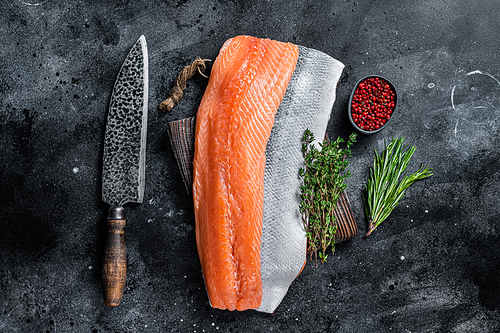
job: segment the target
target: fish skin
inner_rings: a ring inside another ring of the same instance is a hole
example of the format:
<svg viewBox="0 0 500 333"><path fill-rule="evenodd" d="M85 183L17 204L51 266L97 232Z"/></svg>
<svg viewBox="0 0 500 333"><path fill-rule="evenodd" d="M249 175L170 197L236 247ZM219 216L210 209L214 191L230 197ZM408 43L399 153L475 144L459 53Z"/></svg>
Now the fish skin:
<svg viewBox="0 0 500 333"><path fill-rule="evenodd" d="M261 305L255 310L272 314L283 299L293 281L300 273L306 261L307 240L299 207L301 200L299 170L303 166L304 160L302 153L302 139L305 129L312 131L316 139L322 139L325 135L331 112L336 96L336 87L345 65L323 52L299 45L299 56L296 67L275 117L275 122L266 149L266 162L264 178L264 196L261 253L261 275L263 287L263 297Z"/></svg>
<svg viewBox="0 0 500 333"><path fill-rule="evenodd" d="M219 309L238 310L254 309L260 306L262 298L262 281L260 275L263 194L266 145L274 122L274 117L294 71L299 51L296 45L246 36L239 36L226 41L214 63L208 85L197 113L193 170L193 196L196 226L195 230L198 251L206 288L212 306Z"/></svg>

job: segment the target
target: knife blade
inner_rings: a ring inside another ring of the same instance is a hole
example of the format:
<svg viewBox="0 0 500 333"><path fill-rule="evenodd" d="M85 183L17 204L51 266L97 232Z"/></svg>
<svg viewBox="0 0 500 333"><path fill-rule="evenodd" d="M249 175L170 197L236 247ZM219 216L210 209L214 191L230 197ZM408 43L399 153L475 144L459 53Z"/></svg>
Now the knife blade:
<svg viewBox="0 0 500 333"><path fill-rule="evenodd" d="M104 140L102 186L102 200L110 205L107 219L108 231L102 267L103 294L106 305L111 306L118 306L122 298L126 282L126 254L124 232L126 222L124 204L129 203L142 203L144 195L145 181L145 162L148 107L148 55L145 37L141 36L130 50L117 76L113 89L109 106Z"/></svg>

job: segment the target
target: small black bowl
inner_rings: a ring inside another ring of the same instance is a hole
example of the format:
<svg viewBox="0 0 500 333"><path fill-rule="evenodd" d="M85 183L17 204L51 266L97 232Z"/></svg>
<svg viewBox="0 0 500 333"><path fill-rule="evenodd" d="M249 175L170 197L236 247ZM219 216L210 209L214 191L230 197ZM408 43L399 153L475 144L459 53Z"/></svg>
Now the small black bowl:
<svg viewBox="0 0 500 333"><path fill-rule="evenodd" d="M398 99L398 95L395 86L386 78L381 76L375 75L371 75L361 78L357 83L353 89L349 99L348 110L348 117L350 122L355 129L360 133L368 135L376 133L387 127L388 123L393 119L397 105ZM370 78L377 78L387 82L387 83L394 94L394 108L393 108L389 119L385 121L385 123L377 129L371 130L365 130L360 128L353 120L351 110L353 98L356 90L361 83L365 81Z"/></svg>

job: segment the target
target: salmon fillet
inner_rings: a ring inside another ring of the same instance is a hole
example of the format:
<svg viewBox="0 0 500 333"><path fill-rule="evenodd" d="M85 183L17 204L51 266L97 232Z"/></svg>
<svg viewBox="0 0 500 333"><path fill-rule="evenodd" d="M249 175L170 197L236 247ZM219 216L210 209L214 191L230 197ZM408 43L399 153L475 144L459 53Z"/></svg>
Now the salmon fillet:
<svg viewBox="0 0 500 333"><path fill-rule="evenodd" d="M299 52L298 47L292 44L246 36L237 36L225 42L214 62L208 84L197 113L195 141L195 152L193 162L193 195L196 229L196 242L206 288L212 307L231 310L242 310L259 308L262 300L262 283L260 270L263 205L263 189L266 145L274 122L274 118L295 68Z"/></svg>
<svg viewBox="0 0 500 333"><path fill-rule="evenodd" d="M300 210L301 199L300 194L301 179L298 170L303 167L305 162L302 152L302 138L305 130L309 129L320 142L325 135L336 96L336 88L344 67L341 62L320 51L299 45L299 55L296 67L275 117L275 122L266 149L266 162L264 174L264 191L263 224L261 250L261 274L263 285L263 300L257 311L272 313L282 301L292 283L303 268L306 260L307 238ZM339 226L336 236L341 234Z"/></svg>

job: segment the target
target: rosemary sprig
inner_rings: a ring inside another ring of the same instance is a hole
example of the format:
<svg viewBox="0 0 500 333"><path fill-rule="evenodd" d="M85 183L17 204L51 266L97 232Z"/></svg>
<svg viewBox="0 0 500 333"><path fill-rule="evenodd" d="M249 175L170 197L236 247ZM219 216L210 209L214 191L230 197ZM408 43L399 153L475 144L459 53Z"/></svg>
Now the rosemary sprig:
<svg viewBox="0 0 500 333"><path fill-rule="evenodd" d="M317 262L318 256L323 264L329 256L325 253L330 246L333 254L335 249L335 241L334 237L337 229L335 222L336 219L334 213L340 194L346 187L345 181L350 175L347 158L351 156L351 146L356 140L356 134L352 133L343 150L340 145L346 142L340 136L335 142L329 143L325 141L319 144L321 149L317 149L313 144L314 134L306 128L303 138L302 152L305 159L305 166L299 170L299 174L303 181L301 188L301 197L302 201L300 206L308 241L308 246L307 250L311 257L313 253Z"/></svg>
<svg viewBox="0 0 500 333"><path fill-rule="evenodd" d="M403 145L404 138L397 138L391 140L390 144L385 143L385 149L380 156L376 151L373 166L370 171L369 180L365 186L367 193L363 197L365 205L365 210L369 225L369 229L366 236L368 236L386 219L397 205L405 193L406 189L417 180L423 179L433 175L432 168L421 166L415 174L408 175L404 173L407 166L416 149L416 146Z"/></svg>

